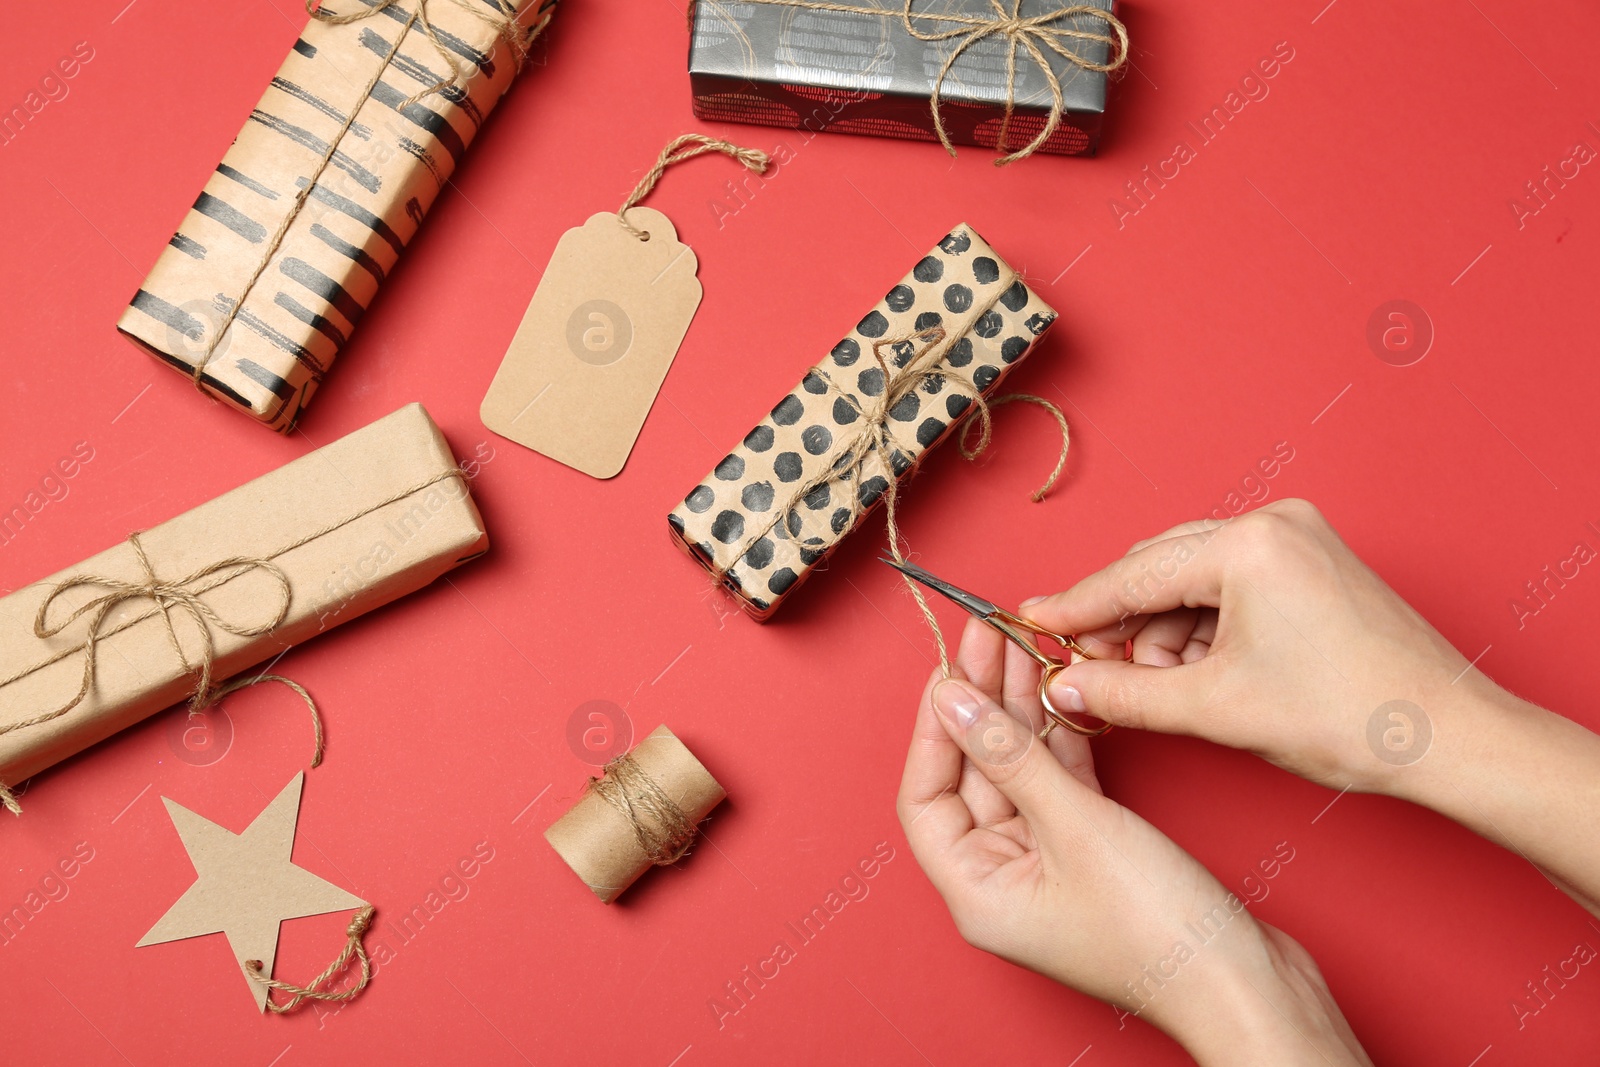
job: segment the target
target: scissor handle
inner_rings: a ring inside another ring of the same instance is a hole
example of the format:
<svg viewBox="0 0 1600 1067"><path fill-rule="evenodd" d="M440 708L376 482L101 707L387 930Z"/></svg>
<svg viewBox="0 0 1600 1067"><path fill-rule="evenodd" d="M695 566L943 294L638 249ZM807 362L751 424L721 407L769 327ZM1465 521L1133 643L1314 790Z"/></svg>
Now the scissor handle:
<svg viewBox="0 0 1600 1067"><path fill-rule="evenodd" d="M1066 663L1055 663L1043 670L1038 689L1038 695L1044 710L1050 721L1040 736L1046 736L1053 725L1063 726L1075 733L1087 737L1099 737L1111 729L1112 723L1103 723L1097 728L1088 727L1076 722L1053 705L1049 693L1050 684L1054 679L1067 665Z"/></svg>

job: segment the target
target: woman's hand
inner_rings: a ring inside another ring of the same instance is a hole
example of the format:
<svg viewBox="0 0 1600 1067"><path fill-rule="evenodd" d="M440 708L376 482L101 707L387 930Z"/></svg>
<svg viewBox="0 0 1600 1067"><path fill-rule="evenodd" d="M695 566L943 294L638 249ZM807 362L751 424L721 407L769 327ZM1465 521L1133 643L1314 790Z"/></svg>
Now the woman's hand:
<svg viewBox="0 0 1600 1067"><path fill-rule="evenodd" d="M1196 735L1256 753L1303 777L1340 790L1394 791L1398 773L1425 753L1437 713L1461 693L1493 687L1442 636L1352 553L1312 504L1287 499L1231 520L1186 523L1133 547L1126 556L1063 593L1024 605L1023 615L1056 632L1076 634L1097 659L1121 660L1125 641L1132 640L1132 662L1087 662L1059 674L1051 699L1122 725ZM1376 748L1369 742L1368 723L1377 715Z"/></svg>
<svg viewBox="0 0 1600 1067"><path fill-rule="evenodd" d="M1591 828L1600 808L1600 739L1577 724L1519 700L1495 686L1356 556L1310 503L1287 499L1230 520L1190 522L1134 546L1126 556L1065 592L1028 602L1020 612L1058 633L1074 633L1096 657L1059 673L1050 697L1062 709L1082 710L1116 724L1202 737L1256 753L1281 767L1332 788L1389 793L1430 807L1533 860L1588 909L1600 915L1600 845ZM1121 662L1130 640L1133 662Z"/></svg>
<svg viewBox="0 0 1600 1067"><path fill-rule="evenodd" d="M1308 955L1291 939L1257 920L1203 866L1143 819L1100 794L1086 738L1058 729L1042 742L1037 666L976 619L968 625L956 662L958 680L931 679L923 694L897 807L912 850L947 905L967 942L1139 1015L1169 1033L1203 1063L1368 1063Z"/></svg>

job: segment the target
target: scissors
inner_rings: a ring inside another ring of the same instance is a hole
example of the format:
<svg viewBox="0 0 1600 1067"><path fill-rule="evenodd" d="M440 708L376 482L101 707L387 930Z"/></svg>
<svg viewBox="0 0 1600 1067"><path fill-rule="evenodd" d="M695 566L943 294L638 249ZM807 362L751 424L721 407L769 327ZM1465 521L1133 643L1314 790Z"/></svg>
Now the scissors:
<svg viewBox="0 0 1600 1067"><path fill-rule="evenodd" d="M1084 726L1053 706L1049 693L1050 682L1069 664L1071 654L1094 659L1071 635L1061 635L1004 610L986 600L952 585L913 564L882 556L881 560L906 576L945 596L1017 645L1043 669L1038 688L1038 696L1049 719L1039 736L1044 738L1057 724L1086 737L1100 736L1111 728L1111 723L1103 723L1097 727ZM1064 661L1043 653L1027 633L1055 641L1070 657Z"/></svg>

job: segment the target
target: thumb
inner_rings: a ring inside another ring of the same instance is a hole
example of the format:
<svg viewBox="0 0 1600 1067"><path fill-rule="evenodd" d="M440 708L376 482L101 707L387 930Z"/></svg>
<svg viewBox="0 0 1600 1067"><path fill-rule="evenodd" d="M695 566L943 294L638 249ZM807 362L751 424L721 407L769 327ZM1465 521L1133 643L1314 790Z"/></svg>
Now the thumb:
<svg viewBox="0 0 1600 1067"><path fill-rule="evenodd" d="M1196 734L1209 687L1205 676L1207 660L1170 667L1160 667L1118 660L1085 659L1067 667L1053 678L1049 690L1050 701L1061 711L1084 713L1120 726L1178 734Z"/></svg>
<svg viewBox="0 0 1600 1067"><path fill-rule="evenodd" d="M931 700L947 733L969 758L976 769L1026 817L1043 825L1059 819L1064 812L1103 799L1064 768L1046 744L1037 737L1030 722L1009 712L965 681L948 679L936 684Z"/></svg>

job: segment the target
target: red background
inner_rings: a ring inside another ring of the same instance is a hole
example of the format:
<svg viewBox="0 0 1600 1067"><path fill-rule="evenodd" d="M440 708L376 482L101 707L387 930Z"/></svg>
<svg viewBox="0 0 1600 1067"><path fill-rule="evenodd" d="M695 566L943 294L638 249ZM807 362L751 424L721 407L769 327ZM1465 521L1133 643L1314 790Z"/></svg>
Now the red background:
<svg viewBox="0 0 1600 1067"><path fill-rule="evenodd" d="M904 498L904 530L938 571L1007 603L1064 586L1143 536L1221 505L1280 440L1295 449L1269 494L1311 497L1375 567L1497 681L1596 727L1592 669L1600 578L1586 570L1519 627L1511 598L1596 532L1594 313L1600 168L1586 167L1520 228L1508 201L1580 140L1600 148L1595 10L1578 2L1312 0L1126 5L1138 66L1115 86L1102 154L1093 159L1037 158L998 172L978 148L950 160L932 145L729 125L716 133L795 156L731 217L710 208L737 170L722 158L679 167L652 198L698 253L706 298L624 473L599 483L486 433L475 412L559 234L619 200L690 115L681 0L569 0L558 13L534 68L499 110L296 433L278 438L211 402L117 336L112 325L288 50L306 16L293 0L250 0L209 8L163 0L92 0L17 8L0 45L0 106L16 104L81 40L95 56L0 154L3 332L0 505L17 504L79 440L95 457L0 553L0 587L23 585L420 398L463 457L493 450L476 483L493 551L431 588L289 653L278 667L314 691L330 723L327 764L308 775L295 859L397 917L428 900L444 873L485 841L494 858L402 945L361 1000L335 1015L258 1018L221 938L132 948L193 877L160 795L240 830L305 762L308 730L292 699L266 686L230 697L231 749L185 750L171 711L32 781L23 818L0 825L0 907L16 905L80 841L94 857L0 952L7 1058L24 1063L572 1062L594 1055L615 1063L932 1062L1178 1063L1182 1052L1151 1028L965 946L905 846L891 807L930 643L892 574L875 563L882 519L860 532L769 626L733 616L667 538L666 510L955 221L973 223L1063 314L1014 384L1062 401L1076 433L1068 479L1044 506L1027 502L1051 449L1048 419L1008 408L991 454L972 466L946 447ZM1282 841L1295 850L1257 911L1307 944L1377 1061L1451 1065L1590 1061L1600 976L1586 969L1519 1030L1512 1004L1525 985L1600 930L1524 861L1427 812L1382 798L1336 794L1202 742L1118 732L1095 744L1107 791L1169 832L1233 888ZM567 743L568 716L591 699L623 705L638 735L668 721L730 789L705 842L680 870L655 871L616 908L599 906L540 838L589 773ZM821 935L720 1029L708 1003L881 841L895 857ZM1109 203L1283 40L1295 51L1269 87L1120 229ZM1372 310L1401 297L1422 306L1438 333L1425 359L1402 369L1378 360L1365 338ZM279 974L306 978L332 955L345 915L286 923Z"/></svg>

